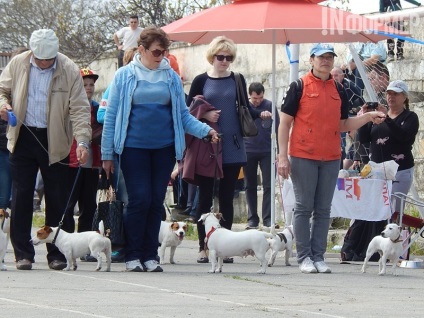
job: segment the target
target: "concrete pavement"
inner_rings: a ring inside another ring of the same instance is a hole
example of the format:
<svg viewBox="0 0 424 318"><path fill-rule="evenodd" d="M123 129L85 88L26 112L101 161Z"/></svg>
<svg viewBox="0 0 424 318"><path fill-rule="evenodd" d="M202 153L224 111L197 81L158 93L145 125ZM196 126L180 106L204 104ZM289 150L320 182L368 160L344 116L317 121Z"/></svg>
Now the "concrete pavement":
<svg viewBox="0 0 424 318"><path fill-rule="evenodd" d="M164 264L164 273L126 273L124 264L112 264L112 272L95 272L95 263L78 262L78 271L52 271L47 266L45 245L36 246L36 261L31 271L20 271L16 269L10 243L5 262L9 271L0 272L0 313L1 317L99 317L205 317L209 316L242 317L382 317L421 317L424 311L423 296L424 269L410 269L398 268L398 277L388 275L383 277L377 276L377 266L372 264L366 274L360 273L360 263L340 264L338 258L331 254L326 260L333 270L333 274L301 274L293 257L291 267L285 267L282 255L278 256L274 267L268 269L266 275L256 274L260 264L253 257L243 258L236 257L234 264L224 264L223 273L209 275L210 264L197 264L197 242L186 240L177 248L175 256L176 265ZM165 257L169 257L168 249Z"/></svg>

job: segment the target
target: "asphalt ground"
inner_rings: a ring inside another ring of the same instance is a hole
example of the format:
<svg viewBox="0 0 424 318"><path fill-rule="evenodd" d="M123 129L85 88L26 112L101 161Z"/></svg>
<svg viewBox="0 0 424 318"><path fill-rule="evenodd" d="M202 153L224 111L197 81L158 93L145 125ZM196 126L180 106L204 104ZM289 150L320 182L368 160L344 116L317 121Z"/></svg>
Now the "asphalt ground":
<svg viewBox="0 0 424 318"><path fill-rule="evenodd" d="M103 317L221 317L352 317L422 317L424 310L423 295L424 269L397 268L399 276L377 276L378 266L373 262L365 275L360 272L361 263L340 264L337 254L328 254L326 260L333 272L329 274L304 274L299 271L295 258L291 258L292 266L285 266L282 253L278 256L274 267L268 268L265 275L255 273L259 268L259 262L252 257L242 258L236 256L234 264L224 264L222 273L208 274L211 264L197 264L197 241L184 240L175 252L176 265L164 264L162 273L141 273L125 272L125 264L113 263L111 272L95 271L96 264L78 261L78 271L55 271L48 268L45 245L36 246L36 260L31 271L16 270L12 248L9 243L5 261L8 270L0 273L0 317ZM164 256L169 258L169 249Z"/></svg>

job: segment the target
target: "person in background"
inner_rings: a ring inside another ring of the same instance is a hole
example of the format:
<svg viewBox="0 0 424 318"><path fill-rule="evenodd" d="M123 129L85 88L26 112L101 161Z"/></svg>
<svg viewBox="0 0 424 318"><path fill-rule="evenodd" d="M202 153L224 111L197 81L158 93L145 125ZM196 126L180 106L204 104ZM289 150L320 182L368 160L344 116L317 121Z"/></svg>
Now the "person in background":
<svg viewBox="0 0 424 318"><path fill-rule="evenodd" d="M69 194L67 185L69 153L73 139L77 140L76 157L80 164L84 165L88 158L88 145L91 138L90 115L90 108L78 66L63 54L59 53L59 42L53 30L40 28L32 33L29 43L31 50L18 55L10 61L0 76L0 112L2 120L7 120L7 111L12 109L18 120L16 127L8 127L8 148L11 153L10 162L12 177L12 214L10 232L18 270L31 270L35 254L34 246L30 243L33 212L34 187L38 170L40 169L44 182L45 196L45 224L53 227L58 226L65 210ZM66 259L54 244L47 244L47 257L49 268L60 271L66 267ZM63 222L62 229L68 232L74 232L74 228L67 222Z"/></svg>
<svg viewBox="0 0 424 318"><path fill-rule="evenodd" d="M387 105L386 94L386 89L388 84L390 80L390 76L389 71L386 65L380 62L378 62L369 67L367 75L369 80L372 88L375 93L377 97L377 102L384 105ZM356 137L357 142L355 148L353 159L352 169L360 169L363 165L368 163L370 159L369 156L369 142L360 143L357 134ZM360 112L362 115L362 108Z"/></svg>
<svg viewBox="0 0 424 318"><path fill-rule="evenodd" d="M348 117L349 104L345 92L339 93L338 84L332 77L330 73L334 65L335 52L332 45L319 43L313 45L310 51L310 62L312 69L309 73L302 77L303 89L301 96L298 95L297 82L291 83L281 109L280 122L278 134L279 149L278 162L278 173L285 179L291 176L296 201L293 219L294 231L296 238L297 259L301 273L331 273L331 268L323 261L327 246L327 239L330 221L331 204L337 180L339 170L341 153L340 148L340 132L356 129L370 121L379 124L385 120L385 113L374 111L355 117ZM322 118L326 118L323 126Z"/></svg>
<svg viewBox="0 0 424 318"><path fill-rule="evenodd" d="M126 212L126 207L128 203L128 195L126 189L125 181L121 169L119 168L118 172L112 173L112 183L115 190L117 200L124 202L124 215ZM97 114L97 121L101 124L103 124L105 115L107 109L109 93L112 83L112 81L103 94L99 108ZM112 247L113 251L111 257L112 263L121 263L125 262L125 247L113 245ZM123 63L124 66L131 62L133 60L134 56L138 49L137 47L133 47L128 49L124 52ZM119 167L118 157L117 154L114 158L114 167Z"/></svg>
<svg viewBox="0 0 424 318"><path fill-rule="evenodd" d="M353 44L353 48L359 56L363 63L365 68L366 69L370 67L378 62L384 63L386 61L387 55L384 44L384 41L380 41L376 43L370 42L362 43L358 42ZM347 78L354 82L357 87L361 90L362 95L365 88L363 81L355 63L350 52L349 51L348 58L348 67L344 66L341 68L345 71Z"/></svg>
<svg viewBox="0 0 424 318"><path fill-rule="evenodd" d="M132 15L129 19L129 27L124 27L117 31L114 35L114 41L119 51L118 56L118 68L123 67L123 59L125 51L133 47L137 47L137 42L141 33L142 29L139 25L139 19L137 15Z"/></svg>
<svg viewBox="0 0 424 318"><path fill-rule="evenodd" d="M11 195L11 191L12 181L9 162L9 152L7 148L7 137L6 137L8 122L0 118L0 209L6 210L9 206L10 199Z"/></svg>
<svg viewBox="0 0 424 318"><path fill-rule="evenodd" d="M6 208L10 207L11 190L12 184L12 180L9 161L9 151L7 148L7 130L8 122L0 118L0 209L6 210ZM12 58L21 53L29 50L25 47L21 47L14 51L10 58Z"/></svg>
<svg viewBox="0 0 424 318"><path fill-rule="evenodd" d="M242 166L246 165L246 153L236 107L237 91L234 73L228 69L236 57L237 51L234 42L224 36L220 36L213 39L208 48L206 54L207 61L212 65L212 69L195 77L192 83L187 99L187 105L191 105L193 98L200 95L216 109L205 113L204 118L210 122L218 124L223 135L222 142L222 161L223 177L219 181L219 211L224 215L220 225L230 230L232 226L234 213L233 202L235 186ZM201 214L210 212L213 203L215 178L199 175L199 199L197 210L196 220L200 220ZM199 238L199 248L198 263L205 263L210 262L205 252L204 241L206 236L204 224L198 221L197 226ZM269 112L259 112L248 106L251 111L252 117L270 118ZM241 94L245 94L245 100L248 100L244 76L240 75L244 90ZM233 263L233 258L225 258L224 263Z"/></svg>
<svg viewBox="0 0 424 318"><path fill-rule="evenodd" d="M362 96L360 89L356 86L354 82L345 77L345 73L343 71L340 67L334 67L331 72L332 77L341 84L342 84L347 96L349 103L349 117L354 117L364 104L365 102ZM342 169L349 169L353 165L355 149L357 149L358 145L356 141L356 131L352 131L348 132L341 132L342 159L341 166ZM345 149L347 144L346 138L350 138L351 144L347 152Z"/></svg>
<svg viewBox="0 0 424 318"><path fill-rule="evenodd" d="M93 217L97 207L96 198L101 168L101 160L100 145L102 126L97 121L97 112L99 107L99 103L92 99L95 89L95 83L99 76L89 69L81 69L80 73L84 83L85 92L91 107L91 118L92 136L91 141L88 145L88 151L89 155L86 164L80 167L77 159L75 155L75 150L77 147L77 143L74 139L69 156L69 193L73 190L66 213L67 222L75 228L75 222L73 213L75 204L78 204L79 215L77 232L83 232L92 230ZM96 258L88 254L80 259L83 261L97 262Z"/></svg>
<svg viewBox="0 0 424 318"><path fill-rule="evenodd" d="M158 238L163 209L163 204L170 176L177 160L181 160L185 146L184 133L191 134L201 139L209 135L214 143L219 139L217 132L190 115L186 106L182 84L178 75L172 69L165 56L170 44L167 34L161 28L147 27L141 33L138 42L138 51L132 62L118 70L115 75L109 94L107 110L104 123L101 147L102 151L103 167L108 177L114 169L113 161L115 154L119 155L128 194L128 202L127 211L124 215L124 227L126 235L126 270L138 272L142 271L155 272L163 272L156 259L158 247Z"/></svg>
<svg viewBox="0 0 424 318"><path fill-rule="evenodd" d="M394 61L395 57L395 46L396 48L396 59L399 61L404 59L404 48L403 50L405 40L401 39L396 39L396 45L394 39L388 38L387 41L387 45L388 53L387 62ZM380 0L379 7L379 12L388 12L402 10L401 1L399 0ZM400 31L405 31L404 22L402 21L396 21L388 23L389 25ZM404 0L410 3L417 6L421 6L421 3L413 0Z"/></svg>
<svg viewBox="0 0 424 318"><path fill-rule="evenodd" d="M263 197L262 206L262 222L264 227L270 227L271 225L271 148L271 136L272 120L262 120L258 118L255 122L258 129L258 135L254 137L245 137L244 142L246 149L247 161L247 165L243 167L246 192L246 197L248 209L248 223L246 229L257 229L259 225L258 207L257 200L258 197L257 192L257 176L258 166L260 167L262 178ZM265 88L260 82L254 82L249 85L248 91L250 98L250 106L254 109L261 112L272 112L272 102L264 98ZM277 113L275 126L278 130L279 118Z"/></svg>

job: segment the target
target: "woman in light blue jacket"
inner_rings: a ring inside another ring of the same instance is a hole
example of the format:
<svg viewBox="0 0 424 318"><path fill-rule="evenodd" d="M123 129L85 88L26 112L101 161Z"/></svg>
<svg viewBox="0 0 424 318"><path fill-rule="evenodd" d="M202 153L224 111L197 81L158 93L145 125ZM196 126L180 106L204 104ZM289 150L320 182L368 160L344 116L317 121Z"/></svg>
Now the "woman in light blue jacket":
<svg viewBox="0 0 424 318"><path fill-rule="evenodd" d="M176 160L181 160L185 146L185 132L200 138L210 136L215 143L219 138L216 131L190 115L186 106L182 84L180 78L171 68L169 62L164 56L168 49L170 42L165 32L158 28L150 27L144 29L140 35L138 52L131 63L117 71L110 90L102 137L102 154L103 166L108 176L113 170L113 157L116 152L119 156L128 194L127 212L124 216L124 226L127 240L126 255L126 271L138 271L159 272L163 271L156 260L163 201L165 197L168 182Z"/></svg>

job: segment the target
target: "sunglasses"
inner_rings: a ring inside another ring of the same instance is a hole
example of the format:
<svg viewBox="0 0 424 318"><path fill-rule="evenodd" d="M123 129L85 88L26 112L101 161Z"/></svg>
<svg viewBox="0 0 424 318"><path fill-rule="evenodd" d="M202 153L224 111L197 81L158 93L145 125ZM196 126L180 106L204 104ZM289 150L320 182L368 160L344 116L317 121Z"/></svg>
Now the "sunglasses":
<svg viewBox="0 0 424 318"><path fill-rule="evenodd" d="M233 61L233 56L231 55L215 55L215 57L216 57L218 61L224 61L222 60L226 59L226 61L231 62Z"/></svg>
<svg viewBox="0 0 424 318"><path fill-rule="evenodd" d="M35 57L34 58L35 60L41 62L51 62L55 60L55 58L47 59L39 59Z"/></svg>
<svg viewBox="0 0 424 318"><path fill-rule="evenodd" d="M158 57L162 55L165 56L165 54L166 54L168 50L161 50L157 49L152 51L153 50L149 50L148 48L144 48L147 50L155 57Z"/></svg>

